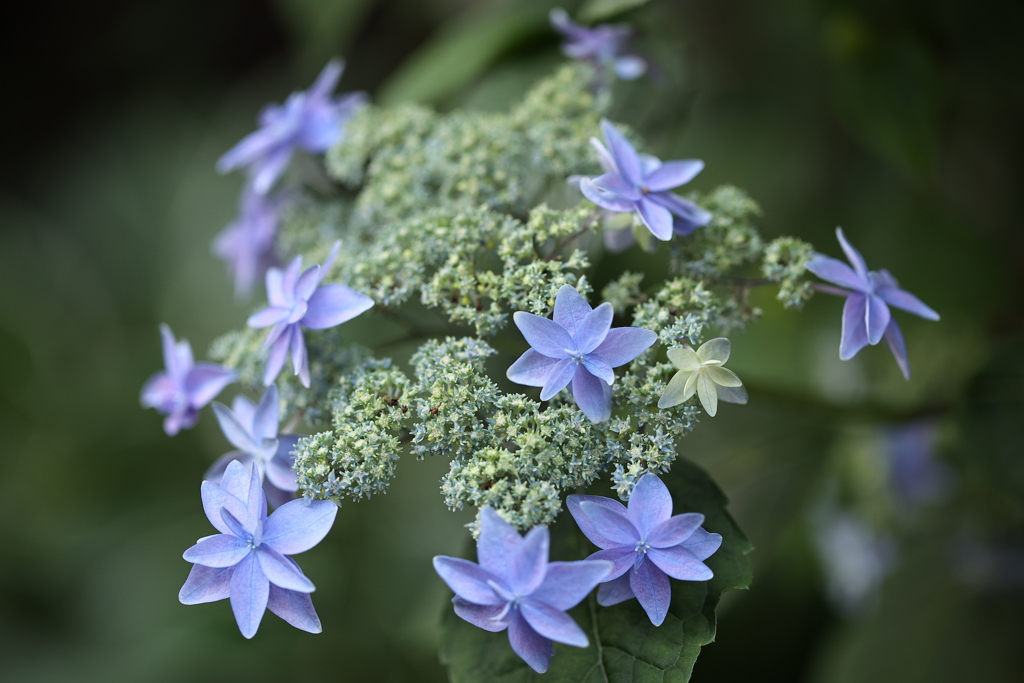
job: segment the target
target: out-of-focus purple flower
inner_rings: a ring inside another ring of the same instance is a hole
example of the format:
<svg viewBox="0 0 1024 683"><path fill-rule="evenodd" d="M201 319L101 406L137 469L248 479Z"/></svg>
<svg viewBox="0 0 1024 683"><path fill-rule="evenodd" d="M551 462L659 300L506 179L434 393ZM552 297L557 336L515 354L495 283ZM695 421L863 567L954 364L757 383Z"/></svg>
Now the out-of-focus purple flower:
<svg viewBox="0 0 1024 683"><path fill-rule="evenodd" d="M523 537L490 507L480 509L480 532L477 545L478 563L440 555L433 559L434 568L456 595L452 600L457 615L471 624L491 632L499 632L507 628L512 649L535 671L542 673L547 670L553 651L552 641L584 648L588 646L587 635L565 612L579 603L612 570L612 563L604 561L549 562L549 533L546 527L534 527Z"/></svg>
<svg viewBox="0 0 1024 683"><path fill-rule="evenodd" d="M902 502L912 506L936 502L948 493L953 483L953 474L949 467L935 457L935 443L937 436L937 424L931 420L920 420L888 429L886 435L890 485L897 498Z"/></svg>
<svg viewBox="0 0 1024 683"><path fill-rule="evenodd" d="M608 120L601 120L601 126L607 147L595 139L590 140L598 151L604 174L593 179L581 178L579 187L582 193L597 205L611 212L636 212L644 224L657 239L667 241L675 234L686 235L711 222L711 214L689 200L669 191L688 182L704 168L704 162L694 159L664 162L650 155L639 155L625 137Z"/></svg>
<svg viewBox="0 0 1024 683"><path fill-rule="evenodd" d="M263 482L264 491L270 504L276 508L293 499L298 488L296 476L292 468L294 457L291 453L300 436L291 434L278 435L279 415L278 393L275 385L271 385L264 393L258 405L254 405L248 398L240 395L235 398L231 410L219 402L212 405L225 437L239 450L227 452L217 460L204 475L205 480L220 483L229 464L236 461L246 465L255 461L257 471Z"/></svg>
<svg viewBox="0 0 1024 683"><path fill-rule="evenodd" d="M636 54L629 52L627 46L633 31L626 25L602 24L589 29L572 21L566 11L560 8L553 8L549 14L552 27L566 39L561 46L562 52L568 57L588 62L600 70L611 68L619 79L634 80L644 75L649 67L645 59Z"/></svg>
<svg viewBox="0 0 1024 683"><path fill-rule="evenodd" d="M687 581L705 581L713 578L713 573L703 562L720 548L723 539L720 534L707 532L700 527L705 517L698 513L672 515L673 504L670 492L657 475L649 473L641 477L634 488L627 507L607 497L573 494L567 498L568 509L585 535L602 550L591 555L587 560L606 560L613 563L614 568L599 588L597 599L599 604L609 606L636 597L656 627L664 622L671 599L670 577Z"/></svg>
<svg viewBox="0 0 1024 683"><path fill-rule="evenodd" d="M248 296L257 280L263 278L268 268L276 263L274 252L274 242L278 225L278 213L281 203L278 199L258 193L247 183L242 193L239 204L239 215L214 239L213 253L226 263L229 273L234 277L236 297Z"/></svg>
<svg viewBox="0 0 1024 683"><path fill-rule="evenodd" d="M167 415L164 421L164 430L170 436L174 436L182 429L189 429L197 423L200 409L212 400L224 387L237 379L236 373L216 364L207 362L194 363L190 343L186 340L176 341L169 327L165 324L160 326L165 366L165 370L153 374L143 386L140 398L142 405Z"/></svg>
<svg viewBox="0 0 1024 683"><path fill-rule="evenodd" d="M207 517L220 534L202 538L182 556L194 565L178 596L182 604L199 604L229 598L239 629L246 639L254 635L267 608L293 626L311 633L320 633L321 626L309 596L315 588L290 556L311 549L329 532L337 512L337 506L329 501L294 500L282 506L268 517L266 503L257 468L232 461L227 467L220 485L207 481L202 482L202 500Z"/></svg>
<svg viewBox="0 0 1024 683"><path fill-rule="evenodd" d="M335 97L331 96L343 72L344 62L335 58L328 63L309 90L292 93L283 105L270 104L262 110L259 116L259 129L244 138L218 160L217 168L222 174L246 166L252 179L252 187L256 193L265 194L285 170L295 149L317 154L325 151L341 139L345 121L367 100L364 93L354 93Z"/></svg>
<svg viewBox="0 0 1024 683"><path fill-rule="evenodd" d="M900 288L895 278L886 270L868 271L863 257L846 239L841 228L836 228L837 239L853 267L835 259L817 253L807 264L807 269L819 277L843 288L829 292L847 297L843 313L840 353L841 360L849 360L868 344L876 345L884 338L905 377L911 378L905 343L901 330L891 315L888 306L894 306L929 320L939 320L939 315L916 297Z"/></svg>
<svg viewBox="0 0 1024 683"><path fill-rule="evenodd" d="M302 272L302 256L297 256L286 269L271 267L266 274L266 286L269 306L250 316L247 323L250 327L259 328L273 326L264 345L270 349L263 382L270 387L283 367L290 349L295 373L306 388L310 386L309 367L302 327L318 330L334 327L355 317L375 305L372 299L346 286L339 284L320 285L321 280L331 268L340 248L340 243L336 243L322 266L316 264Z"/></svg>
<svg viewBox="0 0 1024 683"><path fill-rule="evenodd" d="M571 285L565 285L557 292L553 320L522 311L516 312L512 318L531 346L507 371L507 377L515 383L542 388L540 399L546 401L571 383L574 400L592 422L606 421L611 415L611 386L616 378L613 369L632 360L657 341L657 334L645 329L629 327L611 329L613 310L611 304L605 303L593 309Z"/></svg>

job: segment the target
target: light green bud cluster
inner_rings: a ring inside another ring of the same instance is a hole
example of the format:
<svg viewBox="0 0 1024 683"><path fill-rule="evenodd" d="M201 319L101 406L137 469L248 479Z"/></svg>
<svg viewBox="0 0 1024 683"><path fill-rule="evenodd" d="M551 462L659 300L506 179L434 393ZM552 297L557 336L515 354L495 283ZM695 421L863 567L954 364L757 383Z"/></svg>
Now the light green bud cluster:
<svg viewBox="0 0 1024 683"><path fill-rule="evenodd" d="M813 293L812 284L806 277L806 264L813 256L814 251L811 245L797 238L789 237L781 237L767 244L764 250L762 270L765 277L779 286L777 298L785 308L799 309L809 300Z"/></svg>

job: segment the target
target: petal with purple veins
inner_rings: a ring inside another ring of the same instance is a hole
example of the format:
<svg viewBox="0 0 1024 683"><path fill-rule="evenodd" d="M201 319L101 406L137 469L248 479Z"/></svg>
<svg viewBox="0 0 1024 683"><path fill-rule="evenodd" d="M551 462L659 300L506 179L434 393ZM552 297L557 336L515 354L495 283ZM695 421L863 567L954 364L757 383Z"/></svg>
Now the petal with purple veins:
<svg viewBox="0 0 1024 683"><path fill-rule="evenodd" d="M655 548L664 548L681 544L691 537L704 521L704 515L697 513L687 513L673 516L662 522L652 529L647 538L648 542Z"/></svg>
<svg viewBox="0 0 1024 683"><path fill-rule="evenodd" d="M183 557L186 561L209 567L217 568L230 567L237 564L251 552L251 547L248 542L239 538L232 534L219 534L202 540L184 552Z"/></svg>
<svg viewBox="0 0 1024 683"><path fill-rule="evenodd" d="M516 311L513 316L513 320L531 347L543 354L552 358L565 359L569 357L570 351L575 350L576 344L565 328L552 320L533 314L521 311Z"/></svg>
<svg viewBox="0 0 1024 683"><path fill-rule="evenodd" d="M538 634L525 620L517 609L512 614L508 627L510 643L514 652L519 656L537 673L543 673L547 671L553 651L552 641Z"/></svg>
<svg viewBox="0 0 1024 683"><path fill-rule="evenodd" d="M641 192L628 182L618 173L607 173L592 179L593 185L599 189L608 192L624 197L635 202L641 198Z"/></svg>
<svg viewBox="0 0 1024 683"><path fill-rule="evenodd" d="M620 195L603 190L599 188L588 178L581 178L579 184L579 188L582 194L588 199L599 206L609 211L618 212L630 212L636 209L636 202Z"/></svg>
<svg viewBox="0 0 1024 683"><path fill-rule="evenodd" d="M457 596L452 599L456 615L473 625L491 632L499 632L507 628L508 623L503 617L507 614L506 603L502 603L491 605L481 605L465 601Z"/></svg>
<svg viewBox="0 0 1024 683"><path fill-rule="evenodd" d="M495 575L503 577L511 570L512 559L518 551L523 539L512 525L504 519L492 507L486 506L479 511L479 527L480 531L477 543L477 554L481 566Z"/></svg>
<svg viewBox="0 0 1024 683"><path fill-rule="evenodd" d="M590 353L604 341L608 334L614 314L613 306L607 302L598 306L585 316L577 328L575 336L575 348L581 353L586 354Z"/></svg>
<svg viewBox="0 0 1024 683"><path fill-rule="evenodd" d="M705 162L695 159L664 162L645 179L644 185L652 192L660 192L667 191L687 183L703 170Z"/></svg>
<svg viewBox="0 0 1024 683"><path fill-rule="evenodd" d="M528 596L533 600L542 602L564 611L576 606L589 594L591 590L610 575L612 564L594 561L592 556L586 560L573 562L552 562L548 564L544 580L537 589Z"/></svg>
<svg viewBox="0 0 1024 683"><path fill-rule="evenodd" d="M597 599L598 604L602 606L611 606L636 597L631 586L631 576L632 572L630 571L615 579L600 585L598 590Z"/></svg>
<svg viewBox="0 0 1024 683"><path fill-rule="evenodd" d="M611 548L619 546L617 542L599 533L587 514L580 507L584 501L607 509L624 517L627 515L626 507L617 501L603 496L572 494L566 500L567 507L580 529L588 539L600 548Z"/></svg>
<svg viewBox="0 0 1024 683"><path fill-rule="evenodd" d="M582 501L579 506L580 511L584 514L597 533L619 546L633 546L641 539L641 530L637 528L630 518L608 508L589 501Z"/></svg>
<svg viewBox="0 0 1024 683"><path fill-rule="evenodd" d="M701 528L697 528L689 540L681 545L684 547L699 560L705 560L717 551L722 545L722 536L717 533L710 533Z"/></svg>
<svg viewBox="0 0 1024 683"><path fill-rule="evenodd" d="M848 360L854 357L856 353L869 343L866 325L867 294L853 293L847 299L844 306L842 322L840 356L841 360Z"/></svg>
<svg viewBox="0 0 1024 683"><path fill-rule="evenodd" d="M653 548L648 551L648 559L652 562L668 576L678 580L693 581L705 581L713 578L713 573L703 562L698 559L684 546L676 546L667 548Z"/></svg>
<svg viewBox="0 0 1024 683"><path fill-rule="evenodd" d="M645 536L672 516L672 496L665 485L658 476L652 473L647 473L640 478L634 487L627 506L627 515L629 520L641 536Z"/></svg>
<svg viewBox="0 0 1024 683"><path fill-rule="evenodd" d="M832 283L861 293L867 289L867 283L863 280L846 264L836 259L819 254L815 254L805 265L806 269L820 278Z"/></svg>
<svg viewBox="0 0 1024 683"><path fill-rule="evenodd" d="M547 380L543 386L540 395L540 400L545 401L549 400L556 395L572 381L574 376L577 371L577 363L572 359L563 359L554 362Z"/></svg>
<svg viewBox="0 0 1024 683"><path fill-rule="evenodd" d="M583 365L586 370L602 381L610 385L614 383L615 375L611 365L602 357L595 353L585 355Z"/></svg>
<svg viewBox="0 0 1024 683"><path fill-rule="evenodd" d="M553 320L564 328L574 339L578 339L578 331L582 323L593 310L584 297L571 285L566 284L559 289L556 296L554 307Z"/></svg>
<svg viewBox="0 0 1024 683"><path fill-rule="evenodd" d="M615 578L625 573L633 567L637 558L637 552L634 545L624 545L616 547L610 548L598 551L588 556L587 561L604 561L612 563L612 568L602 580L607 581Z"/></svg>
<svg viewBox="0 0 1024 683"><path fill-rule="evenodd" d="M548 604L525 597L521 602L520 609L522 616L533 629L540 635L551 640L577 647L585 648L590 644L586 635L576 622L563 611L559 610Z"/></svg>
<svg viewBox="0 0 1024 683"><path fill-rule="evenodd" d="M440 577L459 598L471 603L481 605L503 605L506 601L493 590L488 582L503 583L496 575L477 564L463 559L444 556L435 556L433 560L433 566Z"/></svg>
<svg viewBox="0 0 1024 683"><path fill-rule="evenodd" d="M373 307L374 303L371 298L346 286L338 284L319 286L308 300L308 308L302 320L302 325L310 329L327 329L352 319Z"/></svg>
<svg viewBox="0 0 1024 683"><path fill-rule="evenodd" d="M519 359L508 368L506 375L513 382L527 386L544 387L555 365L562 362L544 355L532 349L528 349Z"/></svg>
<svg viewBox="0 0 1024 683"><path fill-rule="evenodd" d="M593 375L581 366L577 366L572 381L572 390L574 399L580 409L591 421L596 423L607 420L611 414L611 403L612 395L610 386Z"/></svg>
<svg viewBox="0 0 1024 683"><path fill-rule="evenodd" d="M628 573L630 580L630 588L655 626L659 626L664 622L671 599L671 588L668 576L649 560L645 559L633 570Z"/></svg>
<svg viewBox="0 0 1024 683"><path fill-rule="evenodd" d="M259 547L256 551L262 571L271 583L281 588L308 593L316 589L313 583L298 569L297 565L265 543Z"/></svg>
<svg viewBox="0 0 1024 683"><path fill-rule="evenodd" d="M645 197L636 203L636 209L643 222L657 239L664 241L670 240L673 233L673 219L669 210Z"/></svg>
<svg viewBox="0 0 1024 683"><path fill-rule="evenodd" d="M267 520L263 536L263 543L286 555L292 555L307 551L316 545L326 536L333 524L338 508L336 504L327 500L309 501L298 499L279 507Z"/></svg>
<svg viewBox="0 0 1024 683"><path fill-rule="evenodd" d="M184 584L179 592L179 600L182 604L189 605L208 603L228 598L230 594L230 583L233 567L213 568L194 564Z"/></svg>
<svg viewBox="0 0 1024 683"><path fill-rule="evenodd" d="M657 341L657 334L652 331L641 328L629 327L622 327L609 330L603 341L593 350L594 354L602 357L612 367L618 367L633 360Z"/></svg>
<svg viewBox="0 0 1024 683"><path fill-rule="evenodd" d="M547 528L543 526L536 526L527 533L512 559L506 578L509 588L518 595L530 595L542 582L546 572L549 556L549 533Z"/></svg>
<svg viewBox="0 0 1024 683"><path fill-rule="evenodd" d="M873 294L866 294L866 307L865 324L869 343L874 345L880 342L885 331L890 321L891 315L887 305L881 298Z"/></svg>
<svg viewBox="0 0 1024 683"><path fill-rule="evenodd" d="M876 288L875 293L889 304L923 318L930 320L940 320L939 314L912 294L896 287L886 286Z"/></svg>
<svg viewBox="0 0 1024 683"><path fill-rule="evenodd" d="M308 593L284 589L271 584L269 588L267 608L272 612L292 626L309 633L320 633L322 629L321 623L314 609L311 598Z"/></svg>
<svg viewBox="0 0 1024 683"><path fill-rule="evenodd" d="M235 567L231 577L230 592L230 601L235 618L242 635L248 639L255 635L268 603L270 584L253 553L250 553Z"/></svg>

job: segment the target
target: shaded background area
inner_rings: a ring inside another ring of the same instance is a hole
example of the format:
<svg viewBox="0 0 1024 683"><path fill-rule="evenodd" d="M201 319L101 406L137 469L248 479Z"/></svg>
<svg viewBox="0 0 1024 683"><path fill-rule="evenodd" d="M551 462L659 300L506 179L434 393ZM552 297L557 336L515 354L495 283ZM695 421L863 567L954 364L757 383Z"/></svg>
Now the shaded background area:
<svg viewBox="0 0 1024 683"><path fill-rule="evenodd" d="M278 0L271 2L158 1L26 6L4 24L8 126L0 214L0 677L15 681L162 680L442 680L434 630L447 593L428 567L431 555L460 553L467 516L447 513L436 487L446 462L403 460L389 495L345 507L328 540L302 558L326 632L311 637L268 615L253 643L239 637L226 602L186 608L175 599L189 568L179 554L208 528L199 503L198 476L227 446L208 412L196 429L168 439L156 414L138 408L138 389L161 362L156 325L166 321L202 355L214 336L242 325L251 304L235 302L223 266L210 255L211 238L233 217L241 178L215 175L214 160L252 127L259 107L307 86L331 55L349 58L342 89L367 89L380 102L417 99L441 106L502 107L561 60L543 0ZM840 223L873 268L885 267L943 316L938 324L896 314L907 335L915 380L905 383L884 347L866 349L851 363L838 362L840 301L818 296L800 313L781 311L767 292L753 295L766 314L743 335L734 335L733 367L752 389L748 407L727 406L687 438L684 454L708 469L733 499L733 512L756 546L754 589L730 597L720 611L719 638L698 659L694 681L1018 681L1024 665L1024 411L1022 160L1024 8L1013 2L818 0L654 1L626 15L664 78L619 85L613 117L635 126L661 158L700 157L708 164L693 186L704 191L726 181L744 188L764 206L764 235L793 234L838 257L832 229ZM939 466L908 467L898 453L933 452ZM922 495L921 481L940 481Z"/></svg>

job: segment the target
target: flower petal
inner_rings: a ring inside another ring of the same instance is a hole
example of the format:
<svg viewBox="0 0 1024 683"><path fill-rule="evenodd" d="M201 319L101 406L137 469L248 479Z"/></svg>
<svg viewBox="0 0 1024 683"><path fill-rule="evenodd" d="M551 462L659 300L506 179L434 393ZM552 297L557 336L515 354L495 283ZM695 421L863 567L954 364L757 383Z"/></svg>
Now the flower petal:
<svg viewBox="0 0 1024 683"><path fill-rule="evenodd" d="M896 287L883 286L876 288L876 294L889 304L896 307L929 320L940 320L939 314L912 294Z"/></svg>
<svg viewBox="0 0 1024 683"><path fill-rule="evenodd" d="M298 325L288 325L283 333L274 342L270 348L270 352L267 361L263 379L266 386L273 384L286 362L288 350L291 344L291 338L298 328Z"/></svg>
<svg viewBox="0 0 1024 683"><path fill-rule="evenodd" d="M592 554L586 559L589 561L603 561L610 562L612 568L601 581L607 581L622 575L632 568L636 561L637 557L637 553L633 545L625 545L616 547L605 549Z"/></svg>
<svg viewBox="0 0 1024 683"><path fill-rule="evenodd" d="M629 572L630 582L630 588L651 620L653 625L659 626L664 622L671 599L671 588L668 576L649 559L645 559L633 570Z"/></svg>
<svg viewBox="0 0 1024 683"><path fill-rule="evenodd" d="M576 344L565 328L552 320L523 311L516 311L513 316L513 320L531 347L546 356L558 359L568 358L571 351L575 350Z"/></svg>
<svg viewBox="0 0 1024 683"><path fill-rule="evenodd" d="M654 527L648 535L647 540L654 548L665 548L682 544L693 535L695 531L704 521L704 515L697 513L686 513L673 516Z"/></svg>
<svg viewBox="0 0 1024 683"><path fill-rule="evenodd" d="M240 423L231 410L219 402L215 402L212 407L223 433L230 443L243 452L253 454L259 452L260 447L253 439L247 428Z"/></svg>
<svg viewBox="0 0 1024 683"><path fill-rule="evenodd" d="M679 234L689 234L697 228L709 224L713 217L711 213L690 200L668 191L652 192L646 196L649 200L669 210L676 218L673 223L673 231ZM682 222L677 224L677 220Z"/></svg>
<svg viewBox="0 0 1024 683"><path fill-rule="evenodd" d="M185 363L188 359L184 354L179 354L178 346L169 325L161 324L159 328L161 337L163 359L167 374L172 378L183 378L191 365L191 362Z"/></svg>
<svg viewBox="0 0 1024 683"><path fill-rule="evenodd" d="M584 368L593 375L602 381L610 385L614 383L615 375L611 365L598 354L588 354L584 358Z"/></svg>
<svg viewBox="0 0 1024 683"><path fill-rule="evenodd" d="M162 371L154 374L149 378L141 390L140 401L143 407L154 408L164 413L173 411L178 398L178 386L168 373Z"/></svg>
<svg viewBox="0 0 1024 683"><path fill-rule="evenodd" d="M277 450L274 455L266 465L266 477L276 488L286 491L298 491L296 474L293 469L294 459L293 451L300 437L296 435L282 435L278 440Z"/></svg>
<svg viewBox="0 0 1024 683"><path fill-rule="evenodd" d="M731 370L718 366L707 366L704 370L707 375L714 383L720 387L738 387L743 384L736 375Z"/></svg>
<svg viewBox="0 0 1024 683"><path fill-rule="evenodd" d="M222 366L212 363L202 362L194 365L187 375L185 382L185 390L189 397L189 405L193 408L198 409L204 406L216 397L223 388L237 380L236 373Z"/></svg>
<svg viewBox="0 0 1024 683"><path fill-rule="evenodd" d="M612 367L618 367L633 360L657 341L657 333L642 328L630 327L622 327L609 330L607 336L592 352L602 357Z"/></svg>
<svg viewBox="0 0 1024 683"><path fill-rule="evenodd" d="M634 148L622 134L607 119L602 119L600 124L603 135L611 155L614 160L619 173L626 182L635 187L641 185L641 167L639 158Z"/></svg>
<svg viewBox="0 0 1024 683"><path fill-rule="evenodd" d="M603 496L572 494L567 497L566 504L570 513L585 536L598 547L605 549L617 547L619 543L599 533L587 513L582 510L581 503L586 502L605 508L625 518L627 509L619 502Z"/></svg>
<svg viewBox="0 0 1024 683"><path fill-rule="evenodd" d="M696 352L689 348L683 347L675 347L668 350L667 354L669 359L680 371L689 372L696 372L701 365L703 360Z"/></svg>
<svg viewBox="0 0 1024 683"><path fill-rule="evenodd" d="M868 271L864 260L861 254L847 241L841 228L837 227L836 232L837 238L845 254L862 282L867 283L869 279Z"/></svg>
<svg viewBox="0 0 1024 683"><path fill-rule="evenodd" d="M630 212L636 209L636 203L623 196L606 191L596 187L589 178L581 178L579 184L579 189L584 196L591 201L606 210L616 212Z"/></svg>
<svg viewBox="0 0 1024 683"><path fill-rule="evenodd" d="M265 156L253 163L251 167L253 171L251 183L253 190L259 194L266 194L285 170L292 157L292 146L283 145L273 149Z"/></svg>
<svg viewBox="0 0 1024 683"><path fill-rule="evenodd" d="M545 603L527 598L521 600L520 609L522 616L533 629L540 635L546 638L573 646L584 648L588 646L589 642L586 635L576 622L563 611Z"/></svg>
<svg viewBox="0 0 1024 683"><path fill-rule="evenodd" d="M251 552L251 547L248 542L239 538L232 534L217 534L203 539L183 553L183 557L186 561L209 567L217 568L230 567L236 565Z"/></svg>
<svg viewBox="0 0 1024 683"><path fill-rule="evenodd" d="M603 170L607 173L618 173L618 169L611 154L602 142L595 137L590 137L590 143L598 153L599 157L599 162Z"/></svg>
<svg viewBox="0 0 1024 683"><path fill-rule="evenodd" d="M503 613L507 614L506 606L504 602L492 605L481 605L465 601L457 596L452 599L456 615L473 625L491 632L499 632L508 628L508 622L503 617Z"/></svg>
<svg viewBox="0 0 1024 683"><path fill-rule="evenodd" d="M201 488L204 510L211 524L219 531L224 534L230 534L231 530L224 521L221 513L222 509L227 509L237 518L242 519L246 514L245 502L231 494L222 486L208 481L204 481ZM226 471L221 481L224 481L228 476ZM228 471L236 462L228 464Z"/></svg>
<svg viewBox="0 0 1024 683"><path fill-rule="evenodd" d="M568 610L580 603L598 584L609 576L614 566L610 561L595 561L592 556L586 560L571 562L552 562L547 565L547 569L543 582L528 596L533 600L548 604L559 610Z"/></svg>
<svg viewBox="0 0 1024 683"><path fill-rule="evenodd" d="M805 265L806 269L820 278L832 283L855 291L862 292L866 289L866 283L846 264L836 259L819 254L815 254Z"/></svg>
<svg viewBox="0 0 1024 683"><path fill-rule="evenodd" d="M325 99L329 97L336 87L345 67L345 61L339 58L333 58L327 64L318 76L315 82L307 91L307 97L312 100Z"/></svg>
<svg viewBox="0 0 1024 683"><path fill-rule="evenodd" d="M545 575L549 557L549 533L546 526L536 526L527 533L513 558L508 574L504 577L509 587L515 593L519 595L529 595L543 582Z"/></svg>
<svg viewBox="0 0 1024 683"><path fill-rule="evenodd" d="M527 663L536 673L543 673L547 671L553 651L552 641L538 634L525 620L518 610L514 610L508 626L510 643L513 651Z"/></svg>
<svg viewBox="0 0 1024 683"><path fill-rule="evenodd" d="M600 536L609 540L617 546L633 546L641 539L641 532L630 518L608 508L585 499L579 505L579 509L586 517L595 530Z"/></svg>
<svg viewBox="0 0 1024 683"><path fill-rule="evenodd" d="M590 353L600 345L608 335L614 312L611 304L606 302L598 306L585 316L577 328L573 336L576 342L575 346L580 353L586 354Z"/></svg>
<svg viewBox="0 0 1024 683"><path fill-rule="evenodd" d="M480 531L477 543L477 549L478 559L481 566L496 576L503 577L507 575L511 568L511 562L523 540L514 527L489 506L485 506L479 510L479 527Z"/></svg>
<svg viewBox="0 0 1024 683"><path fill-rule="evenodd" d="M866 319L867 295L856 293L849 295L845 303L843 313L840 352L840 359L848 360L856 355L856 353L869 343L866 325Z"/></svg>
<svg viewBox="0 0 1024 683"><path fill-rule="evenodd" d="M579 339L579 329L582 323L593 310L584 297L571 285L566 284L559 288L556 297L554 306L553 321L560 325L575 339Z"/></svg>
<svg viewBox="0 0 1024 683"><path fill-rule="evenodd" d="M228 598L230 593L230 583L233 567L210 568L196 563L192 568L186 581L179 592L179 600L182 604L189 605L207 603Z"/></svg>
<svg viewBox="0 0 1024 683"><path fill-rule="evenodd" d="M248 639L255 635L268 603L270 583L262 571L254 553L250 553L233 570L230 586L230 600L235 619L243 636Z"/></svg>
<svg viewBox="0 0 1024 683"><path fill-rule="evenodd" d="M303 386L309 389L310 381L307 352L305 344L303 331L300 326L296 325L292 329L290 349L294 374L298 376Z"/></svg>
<svg viewBox="0 0 1024 683"><path fill-rule="evenodd" d="M715 385L705 372L701 372L697 374L696 386L699 399L704 409L709 416L713 417L717 414L718 398L717 389Z"/></svg>
<svg viewBox="0 0 1024 683"><path fill-rule="evenodd" d="M599 189L621 196L633 201L639 200L641 196L640 191L634 186L627 182L617 173L607 173L592 179L593 185Z"/></svg>
<svg viewBox="0 0 1024 683"><path fill-rule="evenodd" d="M693 581L703 581L713 579L713 572L702 562L698 559L684 546L676 546L665 548L651 548L648 552L648 559L652 562L667 575L678 580Z"/></svg>
<svg viewBox="0 0 1024 683"><path fill-rule="evenodd" d="M433 560L433 565L437 573L459 598L473 604L484 605L500 605L507 602L488 585L488 580L500 584L504 583L503 578L498 576L477 564L463 559L444 556L435 556Z"/></svg>
<svg viewBox="0 0 1024 683"><path fill-rule="evenodd" d="M309 501L299 498L280 507L267 519L263 536L263 543L286 555L298 554L312 548L324 538L332 526L338 510L336 503L327 500Z"/></svg>
<svg viewBox="0 0 1024 683"><path fill-rule="evenodd" d="M874 345L880 342L885 330L889 323L891 316L890 312L885 302L879 297L869 293L866 297L866 307L865 324L869 343Z"/></svg>
<svg viewBox="0 0 1024 683"><path fill-rule="evenodd" d="M710 361L716 361L723 365L727 362L731 352L731 342L726 338L715 338L706 342L699 347L696 353L702 363L707 363Z"/></svg>
<svg viewBox="0 0 1024 683"><path fill-rule="evenodd" d="M275 325L288 319L291 313L291 308L275 307L271 306L258 311L250 316L247 320L247 326L258 329Z"/></svg>
<svg viewBox="0 0 1024 683"><path fill-rule="evenodd" d="M573 379L574 375L577 371L577 363L572 359L562 359L554 362L547 380L542 389L540 396L540 400L545 401L551 399L569 384Z"/></svg>
<svg viewBox="0 0 1024 683"><path fill-rule="evenodd" d="M316 613L308 593L284 589L272 584L269 588L267 607L270 611L294 627L309 633L320 633L322 629L321 623Z"/></svg>
<svg viewBox="0 0 1024 683"><path fill-rule="evenodd" d="M666 486L656 474L647 473L640 478L634 487L627 506L627 515L629 520L639 533L641 537L645 537L654 529L672 516L672 497Z"/></svg>
<svg viewBox="0 0 1024 683"><path fill-rule="evenodd" d="M901 330L895 320L891 319L884 335L885 341L893 354L902 373L908 381L910 378L910 371L908 357L905 342Z"/></svg>
<svg viewBox="0 0 1024 683"><path fill-rule="evenodd" d="M279 553L267 544L263 544L256 551L262 571L271 583L281 588L308 593L316 589L313 583L303 574L294 561Z"/></svg>
<svg viewBox="0 0 1024 683"><path fill-rule="evenodd" d="M612 395L610 386L593 375L582 366L577 366L572 381L572 390L574 398L579 408L594 423L606 421L611 415L611 403Z"/></svg>
<svg viewBox="0 0 1024 683"><path fill-rule="evenodd" d="M647 70L647 62L641 57L634 55L625 55L615 59L614 64L614 70L618 78L628 81L637 79L644 75Z"/></svg>
<svg viewBox="0 0 1024 683"><path fill-rule="evenodd" d="M252 460L252 456L246 453L239 451L229 451L218 458L207 470L203 476L203 480L216 484L220 484L228 465L232 462L237 461L244 465L248 464Z"/></svg>
<svg viewBox="0 0 1024 683"><path fill-rule="evenodd" d="M601 584L598 590L597 599L598 604L602 606L611 606L636 597L631 586L631 578L632 572L630 571L617 578L605 583Z"/></svg>
<svg viewBox="0 0 1024 683"><path fill-rule="evenodd" d="M642 221L656 238L663 241L667 241L671 239L673 232L673 222L672 215L669 210L645 197L636 203L636 209Z"/></svg>
<svg viewBox="0 0 1024 683"><path fill-rule="evenodd" d="M746 404L748 401L748 395L746 390L743 386L731 387L717 386L718 401L736 404Z"/></svg>
<svg viewBox="0 0 1024 683"><path fill-rule="evenodd" d="M253 414L251 433L255 439L275 439L277 435L279 419L279 408L278 393L275 385L271 385L265 391Z"/></svg>
<svg viewBox="0 0 1024 683"><path fill-rule="evenodd" d="M689 182L704 169L704 161L695 159L681 160L664 162L645 179L645 187L652 192L658 192L667 191Z"/></svg>
<svg viewBox="0 0 1024 683"><path fill-rule="evenodd" d="M669 382L664 392L660 398L658 404L659 409L663 409L673 407L682 403L690 398L696 390L696 384L687 381L695 374L681 370L675 374Z"/></svg>
<svg viewBox="0 0 1024 683"><path fill-rule="evenodd" d="M373 307L374 303L371 298L346 286L337 284L319 286L308 300L308 308L305 315L301 321L302 325L310 329L327 329L352 319Z"/></svg>
<svg viewBox="0 0 1024 683"><path fill-rule="evenodd" d="M526 351L519 359L508 368L506 375L510 381L523 385L537 387L544 387L555 365L563 361L551 358L540 353L531 348Z"/></svg>
<svg viewBox="0 0 1024 683"><path fill-rule="evenodd" d="M698 528L687 542L681 544L685 548L699 560L703 561L709 557L721 547L722 543L722 536L717 533L709 533L702 528Z"/></svg>

